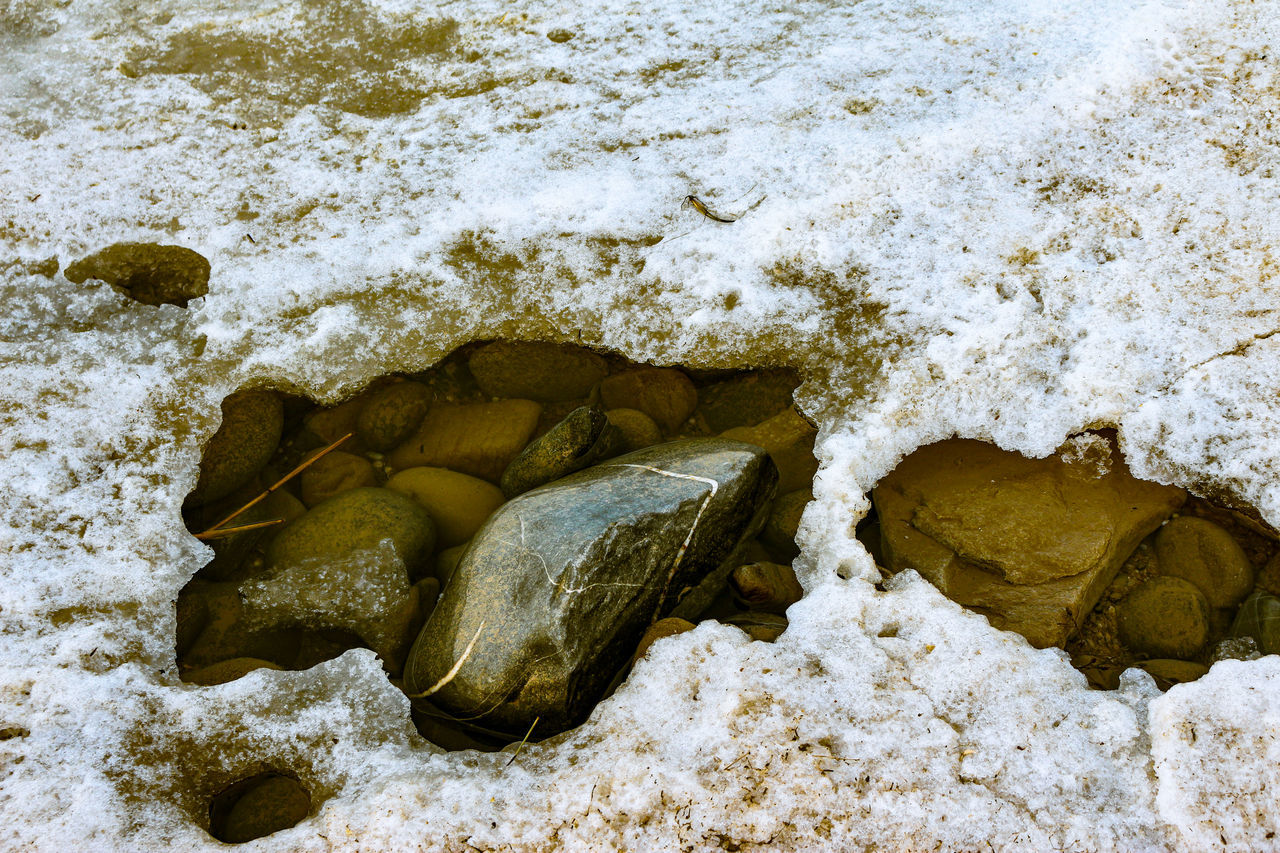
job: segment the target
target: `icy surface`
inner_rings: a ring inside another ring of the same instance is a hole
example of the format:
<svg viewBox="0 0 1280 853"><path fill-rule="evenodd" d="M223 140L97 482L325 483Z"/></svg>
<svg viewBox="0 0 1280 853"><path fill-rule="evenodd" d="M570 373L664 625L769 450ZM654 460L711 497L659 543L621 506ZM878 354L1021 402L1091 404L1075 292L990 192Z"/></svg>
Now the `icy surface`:
<svg viewBox="0 0 1280 853"><path fill-rule="evenodd" d="M0 612L1 846L12 849L218 849L199 826L205 796L264 765L288 767L311 787L318 813L256 849L715 848L756 844L785 849L1007 846L1031 849L1254 848L1275 843L1276 663L1220 662L1205 680L1159 695L1137 672L1114 694L1091 692L1061 656L992 629L910 576L879 592L872 562L852 536L868 488L918 445L957 433L1042 457L1083 427L1116 426L1134 473L1254 506L1280 523L1280 302L1276 301L1277 25L1273 4L1236 2L767 2L534 4L311 1L299 3L0 0ZM510 756L439 752L414 736L405 705L370 652L353 652L305 673L259 672L215 689L181 685L173 661L173 599L210 553L183 530L178 511L225 394L246 383L303 391L332 403L387 370L423 368L468 339L503 335L579 340L642 360L710 366L796 365L807 377L801 401L821 426L816 501L805 513L799 571L808 593L774 646L712 624L663 642L581 729ZM211 259L210 293L187 310L137 306L106 288L40 272L126 239L184 244ZM691 192L734 224L714 223L680 202Z"/></svg>

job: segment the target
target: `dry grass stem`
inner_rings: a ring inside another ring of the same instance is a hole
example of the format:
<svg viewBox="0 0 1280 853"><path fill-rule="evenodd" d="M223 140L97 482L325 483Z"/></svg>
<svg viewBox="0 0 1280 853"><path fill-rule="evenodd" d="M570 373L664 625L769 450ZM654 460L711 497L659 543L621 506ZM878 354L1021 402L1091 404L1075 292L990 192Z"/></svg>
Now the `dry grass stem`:
<svg viewBox="0 0 1280 853"><path fill-rule="evenodd" d="M282 518L268 520L229 528L216 528L194 535L198 539L204 541L267 527L282 523Z"/></svg>
<svg viewBox="0 0 1280 853"><path fill-rule="evenodd" d="M540 716L536 716L525 735L517 746L511 757L505 766L510 766L518 756L523 747L528 740L540 719Z"/></svg>
<svg viewBox="0 0 1280 853"><path fill-rule="evenodd" d="M348 433L309 457L253 499L220 521L201 533L196 534L195 538L203 540L246 530L254 529L281 522L281 519L235 528L224 529L224 525L235 519L271 494L308 467L335 449L348 439L352 437L353 433Z"/></svg>

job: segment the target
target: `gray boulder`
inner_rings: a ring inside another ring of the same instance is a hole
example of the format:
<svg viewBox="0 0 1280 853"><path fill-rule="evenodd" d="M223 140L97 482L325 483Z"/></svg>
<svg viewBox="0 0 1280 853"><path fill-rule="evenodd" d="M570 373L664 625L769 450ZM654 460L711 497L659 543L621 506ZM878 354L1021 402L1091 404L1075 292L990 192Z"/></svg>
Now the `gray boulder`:
<svg viewBox="0 0 1280 853"><path fill-rule="evenodd" d="M519 737L537 719L535 737L544 737L582 722L628 660L648 626L668 613L683 593L723 562L743 539L755 535L763 524L777 481L777 470L763 449L737 441L711 438L679 441L630 453L528 492L503 505L478 532L411 651L405 669L405 690L452 716Z"/></svg>

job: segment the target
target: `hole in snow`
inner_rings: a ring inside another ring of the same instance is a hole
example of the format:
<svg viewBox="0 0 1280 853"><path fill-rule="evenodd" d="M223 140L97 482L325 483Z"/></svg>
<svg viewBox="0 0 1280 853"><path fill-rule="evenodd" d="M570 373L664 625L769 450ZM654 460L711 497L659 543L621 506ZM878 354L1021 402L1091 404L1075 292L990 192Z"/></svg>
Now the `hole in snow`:
<svg viewBox="0 0 1280 853"><path fill-rule="evenodd" d="M1253 514L1223 507L1174 487L1138 480L1129 473L1110 429L1073 436L1053 455L1036 461L976 440L953 439L917 449L872 490L873 513L858 526L857 537L891 574L911 567L956 601L987 616L993 626L1021 634L1036 647L1062 646L1095 688L1114 689L1123 670L1134 665L1148 671L1162 688L1200 677L1215 660L1280 652L1280 577L1277 533Z"/></svg>
<svg viewBox="0 0 1280 853"><path fill-rule="evenodd" d="M653 643L711 618L736 626L753 639L772 642L787 628L785 610L804 594L791 567L800 515L812 495L814 427L793 406L799 376L789 369L710 371L637 364L615 355L562 344L502 341L466 346L427 371L381 378L344 404L326 407L264 389L239 390L222 402L223 424L205 448L198 481L183 511L188 528L215 552L179 596L176 645L182 679L198 685L220 684L260 669L304 669L358 646L374 650L393 681L411 697L416 725L425 736L445 748L496 748L527 737L537 741L578 724Z"/></svg>
<svg viewBox="0 0 1280 853"><path fill-rule="evenodd" d="M308 815L311 809L311 795L294 776L270 770L239 781L214 796L209 807L210 834L219 840L228 843L244 843L296 825Z"/></svg>

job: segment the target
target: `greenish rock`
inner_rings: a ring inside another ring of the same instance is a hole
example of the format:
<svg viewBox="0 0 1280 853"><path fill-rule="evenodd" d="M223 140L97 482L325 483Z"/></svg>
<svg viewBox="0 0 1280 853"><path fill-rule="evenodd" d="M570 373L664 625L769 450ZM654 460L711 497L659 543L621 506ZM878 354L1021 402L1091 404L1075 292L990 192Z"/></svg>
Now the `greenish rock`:
<svg viewBox="0 0 1280 853"><path fill-rule="evenodd" d="M666 435L674 434L695 409L698 399L697 391L691 380L682 372L673 368L645 367L607 377L601 382L599 388L601 400L605 409L629 408L642 411L654 420Z"/></svg>
<svg viewBox="0 0 1280 853"><path fill-rule="evenodd" d="M768 562L759 562L736 567L732 572L729 579L737 600L751 610L781 614L803 597L803 590L791 566Z"/></svg>
<svg viewBox="0 0 1280 853"><path fill-rule="evenodd" d="M469 368L478 385L485 393L495 397L520 398L548 402L573 400L585 396L607 374L607 365L602 357L583 347L543 342L499 341L477 349L470 357Z"/></svg>
<svg viewBox="0 0 1280 853"><path fill-rule="evenodd" d="M392 449L404 441L415 432L424 419L431 404L431 391L420 382L406 381L393 384L378 390L369 395L356 420L356 434L369 449L380 452Z"/></svg>
<svg viewBox="0 0 1280 853"><path fill-rule="evenodd" d="M655 421L643 412L633 409L620 408L607 410L606 414L610 421L621 433L624 449L627 453L660 443L663 439L661 431Z"/></svg>
<svg viewBox="0 0 1280 853"><path fill-rule="evenodd" d="M724 622L739 628L749 635L753 640L765 642L773 642L785 631L789 623L785 616L773 612L755 611L750 611L727 618Z"/></svg>
<svg viewBox="0 0 1280 853"><path fill-rule="evenodd" d="M1117 607L1117 626L1120 640L1133 651L1157 658L1187 659L1196 655L1207 641L1209 629L1209 604L1196 585L1180 578L1156 577L1144 582L1123 599Z"/></svg>
<svg viewBox="0 0 1280 853"><path fill-rule="evenodd" d="M1197 680L1208 672L1208 667L1198 663L1190 661L1171 659L1152 659L1136 663L1135 666L1149 673L1155 680L1158 686L1162 691L1166 691L1176 684L1185 683Z"/></svg>
<svg viewBox="0 0 1280 853"><path fill-rule="evenodd" d="M702 428L709 433L719 433L735 427L752 427L770 418L792 405L794 389L799 385L799 379L794 371L788 369L752 371L702 388L698 391L698 404L695 416Z"/></svg>
<svg viewBox="0 0 1280 853"><path fill-rule="evenodd" d="M373 465L367 458L335 449L309 465L299 477L302 501L307 507L313 507L341 493L355 488L377 486L377 477Z"/></svg>
<svg viewBox="0 0 1280 853"><path fill-rule="evenodd" d="M668 613L684 592L726 560L741 541L759 531L776 484L776 469L761 448L721 439L689 439L631 453L530 491L503 505L476 534L411 652L405 670L406 690L450 714L519 737L536 718L542 735L581 723L632 654L647 627Z"/></svg>
<svg viewBox="0 0 1280 853"><path fill-rule="evenodd" d="M1263 655L1280 654L1280 597L1259 591L1246 598L1240 608L1231 627L1230 632L1233 637L1252 637L1256 642L1259 650Z"/></svg>
<svg viewBox="0 0 1280 853"><path fill-rule="evenodd" d="M265 390L249 390L232 393L221 403L222 423L204 449L197 484L187 499L191 505L200 505L224 497L247 483L270 459L278 446L283 428L283 406L278 394Z"/></svg>
<svg viewBox="0 0 1280 853"><path fill-rule="evenodd" d="M101 280L138 302L148 305L172 304L186 308L190 299L206 296L211 267L207 259L195 251L181 246L126 242L114 244L69 265L64 274L68 280L78 284L90 279Z"/></svg>
<svg viewBox="0 0 1280 853"><path fill-rule="evenodd" d="M812 490L807 488L792 491L782 495L774 502L773 508L761 534L760 538L766 545L784 559L791 560L800 553L795 541L802 515L806 506L813 500Z"/></svg>
<svg viewBox="0 0 1280 853"><path fill-rule="evenodd" d="M1252 564L1239 544L1226 529L1209 520L1192 516L1179 516L1166 523L1155 536L1155 548L1161 574L1185 579L1197 586L1213 607L1224 608L1237 606L1253 589L1255 572Z"/></svg>
<svg viewBox="0 0 1280 853"><path fill-rule="evenodd" d="M266 773L237 784L229 792L234 798L230 808L221 814L217 802L211 810L211 832L218 840L228 843L244 843L296 825L311 812L311 796L298 780L281 774Z"/></svg>
<svg viewBox="0 0 1280 853"><path fill-rule="evenodd" d="M576 409L545 434L530 444L508 465L500 480L500 487L504 495L510 498L594 464L621 452L623 441L620 431L614 428L603 410L593 406L584 406Z"/></svg>
<svg viewBox="0 0 1280 853"><path fill-rule="evenodd" d="M354 552L375 550L384 539L391 540L395 553L411 574L425 565L435 546L435 526L426 510L406 496L384 488L364 487L346 491L319 504L281 530L267 550L267 565L276 569L300 566L310 562L324 563L346 558Z"/></svg>

